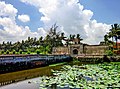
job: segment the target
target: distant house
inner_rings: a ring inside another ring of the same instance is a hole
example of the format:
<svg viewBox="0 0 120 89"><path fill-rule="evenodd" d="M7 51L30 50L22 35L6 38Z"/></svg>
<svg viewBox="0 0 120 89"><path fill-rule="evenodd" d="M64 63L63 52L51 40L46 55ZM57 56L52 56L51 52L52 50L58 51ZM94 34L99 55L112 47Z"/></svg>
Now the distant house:
<svg viewBox="0 0 120 89"><path fill-rule="evenodd" d="M117 43L117 47L115 42L115 44L113 44L113 52L117 54L120 54L120 43L118 41Z"/></svg>
<svg viewBox="0 0 120 89"><path fill-rule="evenodd" d="M117 47L115 42L115 44L113 44L113 48L115 49L117 49L115 48L120 49L120 43L118 41L117 43Z"/></svg>

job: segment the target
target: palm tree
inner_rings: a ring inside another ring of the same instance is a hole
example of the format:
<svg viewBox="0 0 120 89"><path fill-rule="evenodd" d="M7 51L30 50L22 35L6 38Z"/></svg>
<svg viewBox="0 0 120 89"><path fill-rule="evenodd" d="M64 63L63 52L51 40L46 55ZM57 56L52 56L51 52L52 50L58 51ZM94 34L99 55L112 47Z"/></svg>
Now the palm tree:
<svg viewBox="0 0 120 89"><path fill-rule="evenodd" d="M66 33L62 32L60 38L62 39L60 40L65 40L66 36L65 38L65 34Z"/></svg>
<svg viewBox="0 0 120 89"><path fill-rule="evenodd" d="M109 43L108 42L108 35L105 35L104 38L105 44Z"/></svg>
<svg viewBox="0 0 120 89"><path fill-rule="evenodd" d="M117 48L117 42L118 38L117 29L117 25L119 24L114 24L114 28L111 28L115 30L114 39L115 37L116 45L116 50Z"/></svg>
<svg viewBox="0 0 120 89"><path fill-rule="evenodd" d="M4 41L3 41L1 49L2 48L5 52L6 50L6 45Z"/></svg>
<svg viewBox="0 0 120 89"><path fill-rule="evenodd" d="M110 26L113 28L111 28L109 33L108 34L108 38L112 38L112 39L113 44L115 39L116 46L116 50L118 46L117 45L118 39L120 39L120 28L118 24L115 24Z"/></svg>
<svg viewBox="0 0 120 89"><path fill-rule="evenodd" d="M78 39L78 43L79 45L81 40L82 41L83 40L80 35L81 34L77 34L76 38Z"/></svg>

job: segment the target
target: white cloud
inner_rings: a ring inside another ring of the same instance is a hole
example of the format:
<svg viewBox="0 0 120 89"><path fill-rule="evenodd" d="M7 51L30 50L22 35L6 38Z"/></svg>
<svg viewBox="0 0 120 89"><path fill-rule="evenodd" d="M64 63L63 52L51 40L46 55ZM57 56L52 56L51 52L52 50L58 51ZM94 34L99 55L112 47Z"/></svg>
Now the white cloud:
<svg viewBox="0 0 120 89"><path fill-rule="evenodd" d="M24 15L18 15L18 19L23 22L27 22L30 21L30 17L28 15L22 14Z"/></svg>
<svg viewBox="0 0 120 89"><path fill-rule="evenodd" d="M15 19L16 13L19 11L17 9L12 6L14 5L8 4L6 6L5 2L1 2L0 0L0 17L8 17L12 19Z"/></svg>
<svg viewBox="0 0 120 89"><path fill-rule="evenodd" d="M14 42L19 41L26 39L27 39L28 36L33 37L37 37L39 36L38 32L31 32L30 28L27 26L24 27L22 26L17 25L16 21L15 23L15 18L17 15L18 10L17 9L13 7L14 6L10 4L6 4L5 2L0 1L0 42L6 41L10 41Z"/></svg>
<svg viewBox="0 0 120 89"><path fill-rule="evenodd" d="M47 33L43 28L38 28L38 31L39 35L44 37Z"/></svg>
<svg viewBox="0 0 120 89"><path fill-rule="evenodd" d="M107 31L108 32L110 28L110 25L105 24L101 23L97 23L97 21L95 20L93 20L89 22L89 24L84 25L84 29L86 33L87 37L84 41L85 42L91 44L92 44L94 43L92 42L97 43L103 40L103 38Z"/></svg>
<svg viewBox="0 0 120 89"><path fill-rule="evenodd" d="M99 23L95 20L91 20L92 16L93 16L93 12L90 10L88 10L84 9L83 5L79 4L81 3L76 3L79 1L77 0L21 0L22 2L36 6L39 10L39 12L43 14L42 18L41 16L41 22L42 20L45 25L45 27L49 27L55 23L56 22L62 28L61 30L65 32L67 35L70 34L75 34L80 33L83 39L84 39L83 41L90 44L97 44L104 39L103 38L103 37L108 30L109 30L110 26L106 24L102 23Z"/></svg>
<svg viewBox="0 0 120 89"><path fill-rule="evenodd" d="M38 28L38 31L36 32L31 32L30 28L27 26L24 27L22 26L17 25L16 21L15 23L15 18L17 15L18 10L11 5L12 4L7 4L4 2L0 1L0 41L16 41L26 39L28 36L33 37L39 37L40 35L45 36L47 31L43 28L48 29L56 22L59 27L59 29L67 34L67 35L72 34L77 34L77 33L81 34L81 35L84 40L84 42L92 44L97 44L104 39L103 38L103 37L105 33L109 30L110 26L106 24L100 23L99 23L95 20L91 20L92 17L94 13L90 10L88 10L84 9L84 6L78 3L77 4L78 0L20 0L23 2L34 6L38 9L41 14L42 12L42 16L40 20L44 23L44 27L42 28ZM28 17L24 17L28 15L18 15L18 19L24 22L30 21L29 15Z"/></svg>

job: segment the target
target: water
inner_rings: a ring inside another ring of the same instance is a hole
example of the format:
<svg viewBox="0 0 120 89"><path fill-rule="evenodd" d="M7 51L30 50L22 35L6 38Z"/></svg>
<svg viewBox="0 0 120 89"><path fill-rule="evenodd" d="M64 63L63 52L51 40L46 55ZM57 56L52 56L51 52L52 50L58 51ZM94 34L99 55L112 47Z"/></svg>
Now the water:
<svg viewBox="0 0 120 89"><path fill-rule="evenodd" d="M34 79L30 79L18 82L10 84L11 85L8 85L0 87L0 89L39 89L39 84L32 82L34 81L38 81L40 79L38 78L32 78ZM29 84L29 82L30 82L30 83Z"/></svg>
<svg viewBox="0 0 120 89"><path fill-rule="evenodd" d="M23 71L23 73L19 72L14 73L9 75L10 74L6 75L7 78L11 78L11 76L14 78L13 76L17 77L15 76L20 76L22 74L23 77L26 77L27 74L29 75L27 77L36 76L34 75L38 74L39 71L39 76L41 76L45 75L50 76L51 74L51 69L55 70L59 70L64 64L61 64L56 66L52 65L54 66L49 66L35 69L31 69L31 71ZM9 85L1 86L0 89L39 89L39 84L34 82L34 81L38 81L39 79L39 77L35 78L34 78L21 81L10 84ZM3 78L1 77L5 77L5 76L1 76L0 80L1 79ZM17 74L17 75L14 74L18 73Z"/></svg>
<svg viewBox="0 0 120 89"><path fill-rule="evenodd" d="M39 79L39 77L31 79L30 79L22 81L21 81L7 85L0 87L0 89L39 89L39 84L34 82L34 81L38 81ZM58 70L63 66L63 64L62 65L52 66L51 67L49 66L46 68L41 70L43 71L40 71L42 77L43 74L44 75L51 75L51 70L50 72L51 69ZM80 63L76 62L72 62L68 64L72 65L76 64L77 65L85 64L87 63L82 63L78 62ZM67 89L66 87L65 89ZM33 73L33 75L34 75L34 74Z"/></svg>

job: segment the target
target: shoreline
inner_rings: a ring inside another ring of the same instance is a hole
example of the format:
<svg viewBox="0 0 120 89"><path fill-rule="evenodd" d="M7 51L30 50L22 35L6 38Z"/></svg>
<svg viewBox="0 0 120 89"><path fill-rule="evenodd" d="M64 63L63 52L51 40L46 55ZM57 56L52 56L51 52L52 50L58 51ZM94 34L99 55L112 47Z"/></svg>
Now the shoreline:
<svg viewBox="0 0 120 89"><path fill-rule="evenodd" d="M29 79L17 82L7 85L3 86L0 87L0 89L39 89L39 84L38 83L30 82L29 84L29 81L38 81L39 79L39 77L31 79Z"/></svg>

